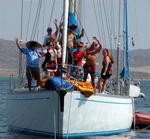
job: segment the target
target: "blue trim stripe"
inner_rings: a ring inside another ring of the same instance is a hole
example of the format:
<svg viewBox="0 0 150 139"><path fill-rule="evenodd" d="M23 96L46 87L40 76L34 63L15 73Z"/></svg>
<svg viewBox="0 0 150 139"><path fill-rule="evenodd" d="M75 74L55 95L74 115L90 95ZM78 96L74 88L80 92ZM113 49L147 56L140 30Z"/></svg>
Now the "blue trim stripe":
<svg viewBox="0 0 150 139"><path fill-rule="evenodd" d="M127 103L113 102L102 101L96 100L91 100L78 98L75 100L84 101L97 102L95 103L99 102L97 103L102 103L115 104L132 104L132 101L131 103ZM6 99L9 100L43 100L52 99L49 97L45 97L47 98L31 98L27 99L29 98L25 99L20 99L22 98L18 99L20 98L12 99Z"/></svg>
<svg viewBox="0 0 150 139"><path fill-rule="evenodd" d="M107 136L119 134L130 131L130 128L126 128L126 129L113 130L107 131L92 132L78 133L64 134L60 134L56 133L57 138L58 137L62 137L64 138L69 137L73 138L78 137L82 137L97 136ZM46 132L34 130L30 129L17 127L13 126L9 126L10 131L13 131L26 134L40 135L43 136L54 136L55 134L51 132Z"/></svg>
<svg viewBox="0 0 150 139"><path fill-rule="evenodd" d="M95 100L91 100L78 98L76 100L86 101L95 102L104 103L117 104L132 104L132 102L130 103L125 103L117 102L113 102L109 101L111 102L103 101Z"/></svg>
<svg viewBox="0 0 150 139"><path fill-rule="evenodd" d="M73 133L69 135L65 134L63 134L63 137L69 137L67 136L72 137L81 137L96 136L107 136L114 135L126 132L130 130L130 128L126 128L128 129L113 130L107 131L93 132L81 133Z"/></svg>

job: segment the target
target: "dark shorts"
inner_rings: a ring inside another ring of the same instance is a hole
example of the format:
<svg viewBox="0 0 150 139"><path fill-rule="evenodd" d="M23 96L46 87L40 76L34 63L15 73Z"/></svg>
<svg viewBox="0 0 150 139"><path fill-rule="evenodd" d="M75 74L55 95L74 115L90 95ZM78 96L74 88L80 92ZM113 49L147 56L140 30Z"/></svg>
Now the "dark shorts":
<svg viewBox="0 0 150 139"><path fill-rule="evenodd" d="M88 74L90 74L91 78L91 81L94 82L96 75L96 65L95 64L91 65L84 64L83 68L84 70L84 81L88 80L87 79Z"/></svg>
<svg viewBox="0 0 150 139"><path fill-rule="evenodd" d="M35 80L40 80L40 72L39 68L35 68L27 67L26 70L26 76L28 80L32 80L33 77Z"/></svg>
<svg viewBox="0 0 150 139"><path fill-rule="evenodd" d="M112 74L107 74L107 72L104 76L103 73L101 73L101 78L105 80L110 79L111 75Z"/></svg>

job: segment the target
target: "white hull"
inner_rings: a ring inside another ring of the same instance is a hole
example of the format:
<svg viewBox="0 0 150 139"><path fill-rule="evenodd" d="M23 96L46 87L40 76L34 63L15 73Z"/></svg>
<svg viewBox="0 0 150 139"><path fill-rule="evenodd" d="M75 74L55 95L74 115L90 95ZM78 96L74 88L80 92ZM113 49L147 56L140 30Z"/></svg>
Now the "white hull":
<svg viewBox="0 0 150 139"><path fill-rule="evenodd" d="M55 135L60 136L87 136L104 135L108 135L120 133L130 130L132 122L133 114L133 108L132 99L129 97L114 96L98 95L94 95L88 98L86 98L81 94L75 90L73 93L69 92L65 95L64 100L64 106L59 99L58 93L44 90L38 92L34 92L30 93L25 90L8 94L8 122L10 129L18 131L22 131L34 133L50 135L55 136ZM64 112L60 112L64 110Z"/></svg>

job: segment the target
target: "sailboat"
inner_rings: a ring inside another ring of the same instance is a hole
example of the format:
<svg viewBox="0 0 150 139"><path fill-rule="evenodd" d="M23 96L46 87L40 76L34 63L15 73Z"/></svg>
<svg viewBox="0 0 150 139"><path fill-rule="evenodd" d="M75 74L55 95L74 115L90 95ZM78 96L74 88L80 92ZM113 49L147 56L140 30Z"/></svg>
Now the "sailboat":
<svg viewBox="0 0 150 139"><path fill-rule="evenodd" d="M8 115L8 125L10 130L12 131L29 133L45 135L56 137L80 137L91 136L110 135L117 134L129 131L131 127L133 119L134 107L134 103L133 98L127 94L119 93L111 93L115 91L113 90L106 95L104 94L95 94L88 97L84 95L78 90L73 90L73 91L61 89L57 90L48 90L41 88L38 92L33 90L29 93L28 88L21 87L23 88L17 87L19 88L13 88L8 94L8 102L7 107ZM70 3L72 3L72 0L64 0L64 7L63 46L63 53L62 64L66 63L65 62L66 49L67 33L69 9ZM128 90L129 86L124 85L124 90Z"/></svg>

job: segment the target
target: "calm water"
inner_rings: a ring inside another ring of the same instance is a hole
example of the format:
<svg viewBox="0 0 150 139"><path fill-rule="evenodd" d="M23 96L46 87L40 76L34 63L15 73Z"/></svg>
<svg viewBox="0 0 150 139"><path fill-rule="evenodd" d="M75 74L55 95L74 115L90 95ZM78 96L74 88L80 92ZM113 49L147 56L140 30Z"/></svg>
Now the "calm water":
<svg viewBox="0 0 150 139"><path fill-rule="evenodd" d="M0 78L0 139L53 139L49 137L45 137L37 136L27 135L16 133L12 133L8 132L7 122L6 113L6 94L8 91L8 86L9 82L8 78ZM136 111L148 113L150 113L150 81L141 81L142 92L147 96L145 98L141 98L137 100L135 100L136 104ZM130 132L124 134L112 136L106 137L90 137L87 139L139 139L143 138L146 139L150 139L150 130L143 130L135 131L131 130Z"/></svg>

